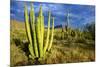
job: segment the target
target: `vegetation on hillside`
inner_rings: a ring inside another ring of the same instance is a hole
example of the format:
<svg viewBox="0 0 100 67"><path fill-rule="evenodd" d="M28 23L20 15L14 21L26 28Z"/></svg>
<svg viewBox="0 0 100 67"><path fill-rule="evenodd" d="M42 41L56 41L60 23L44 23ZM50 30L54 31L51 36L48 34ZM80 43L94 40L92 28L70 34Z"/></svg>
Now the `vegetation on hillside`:
<svg viewBox="0 0 100 67"><path fill-rule="evenodd" d="M48 53L47 54L44 60L41 61L40 64L48 64L63 63L69 63L84 62L95 61L95 40L92 38L95 36L91 36L94 35L93 32L96 32L94 31L91 33L89 31L88 33L84 31L83 32L78 30L73 30L75 33L76 31L77 37L73 37L70 35L66 35L69 37L64 37L66 38L62 39L62 32L61 30L63 29L55 29L54 36L53 44L50 52ZM11 20L11 25L12 23L11 27L13 27L11 31L11 64L12 66L17 65L32 65L36 64L34 62L36 61L29 59L28 58L28 47L27 47L28 45L23 42L29 41L27 39L27 38L24 25L26 24L19 22L18 22L14 20ZM16 25L17 28L16 29L14 25ZM91 34L92 34L93 35L89 35Z"/></svg>

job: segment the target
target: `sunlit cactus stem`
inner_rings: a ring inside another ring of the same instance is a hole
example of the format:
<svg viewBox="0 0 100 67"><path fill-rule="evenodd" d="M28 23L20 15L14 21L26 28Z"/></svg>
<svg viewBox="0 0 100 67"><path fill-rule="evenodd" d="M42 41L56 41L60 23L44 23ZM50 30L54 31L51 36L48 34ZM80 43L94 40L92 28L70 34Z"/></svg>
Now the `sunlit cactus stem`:
<svg viewBox="0 0 100 67"><path fill-rule="evenodd" d="M54 18L53 16L52 26L51 37L50 43L48 47L48 50L49 52L52 46L53 39L54 31Z"/></svg>
<svg viewBox="0 0 100 67"><path fill-rule="evenodd" d="M32 39L32 32L31 34L32 29L29 22L29 19L28 12L26 4L24 8L25 21L25 25L27 37L30 44L29 43L29 47L28 47L30 52L33 57L34 55L33 47L32 44L33 46Z"/></svg>
<svg viewBox="0 0 100 67"><path fill-rule="evenodd" d="M44 53L45 53L48 47L49 43L50 31L50 21L51 13L49 11L48 23L47 35L46 40L44 46L45 44L44 49Z"/></svg>
<svg viewBox="0 0 100 67"><path fill-rule="evenodd" d="M37 34L38 41L39 49L39 56L42 57L43 57L43 39L44 35L43 37L44 33L44 17L42 11L42 6L40 6L39 14L37 20L36 26L37 32L36 30ZM38 28L38 29L37 30L37 28Z"/></svg>
<svg viewBox="0 0 100 67"><path fill-rule="evenodd" d="M39 18L37 18L36 27L36 34L38 47L39 53L39 58L40 56L40 49L41 41L41 37L40 32L41 34L40 29L40 22Z"/></svg>
<svg viewBox="0 0 100 67"><path fill-rule="evenodd" d="M37 57L39 57L38 53L38 49L36 36L35 23L35 17L34 13L33 4L31 4L30 17L31 25L32 27L32 31L31 32L33 36L33 48L35 49L33 49L36 56Z"/></svg>

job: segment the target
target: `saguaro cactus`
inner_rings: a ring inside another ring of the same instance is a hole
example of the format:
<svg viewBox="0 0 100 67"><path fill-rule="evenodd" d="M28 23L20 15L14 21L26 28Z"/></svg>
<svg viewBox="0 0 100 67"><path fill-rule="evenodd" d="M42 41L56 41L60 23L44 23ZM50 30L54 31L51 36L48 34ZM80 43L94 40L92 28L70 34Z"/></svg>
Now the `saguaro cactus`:
<svg viewBox="0 0 100 67"><path fill-rule="evenodd" d="M24 9L25 17L25 24L26 32L29 43L29 47L27 48L29 48L30 56L34 59L35 58L39 58L44 57L45 54L48 49L49 51L52 45L53 40L54 26L54 17L52 23L51 38L50 37L50 20L51 14L49 11L48 23L48 27L46 41L44 38L44 18L42 10L42 6L40 6L40 8L39 13L37 18L35 19L34 8L33 10L33 5L31 4L30 16L28 16L28 12L26 4ZM34 21L36 20L36 22Z"/></svg>

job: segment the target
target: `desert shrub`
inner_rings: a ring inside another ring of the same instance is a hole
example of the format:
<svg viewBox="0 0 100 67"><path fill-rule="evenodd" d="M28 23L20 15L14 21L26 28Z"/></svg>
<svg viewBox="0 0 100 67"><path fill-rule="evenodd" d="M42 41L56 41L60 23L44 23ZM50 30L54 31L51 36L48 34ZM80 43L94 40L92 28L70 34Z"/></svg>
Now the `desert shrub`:
<svg viewBox="0 0 100 67"><path fill-rule="evenodd" d="M90 24L87 24L84 28L84 33L87 33L87 36L85 36L86 38L95 40L95 23L94 22Z"/></svg>
<svg viewBox="0 0 100 67"><path fill-rule="evenodd" d="M73 29L71 32L71 36L74 37L76 36L76 33Z"/></svg>
<svg viewBox="0 0 100 67"><path fill-rule="evenodd" d="M56 32L54 36L55 39L57 40L61 40L62 39L62 35L61 32ZM58 34L57 35L57 33L58 33Z"/></svg>
<svg viewBox="0 0 100 67"><path fill-rule="evenodd" d="M77 43L86 43L86 42L85 38L81 37L78 38L74 41Z"/></svg>

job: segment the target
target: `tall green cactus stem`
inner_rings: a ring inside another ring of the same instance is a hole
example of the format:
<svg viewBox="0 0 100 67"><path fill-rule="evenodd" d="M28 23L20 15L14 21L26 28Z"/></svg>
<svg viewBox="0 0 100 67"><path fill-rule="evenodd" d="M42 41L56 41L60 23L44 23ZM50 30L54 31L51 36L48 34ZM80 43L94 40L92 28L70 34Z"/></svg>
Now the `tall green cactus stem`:
<svg viewBox="0 0 100 67"><path fill-rule="evenodd" d="M29 47L28 47L30 52L33 57L34 55L34 53L32 43L32 32L31 34L32 29L29 22L28 12L26 4L24 8L25 21L25 25L27 37L30 44L29 43Z"/></svg>
<svg viewBox="0 0 100 67"><path fill-rule="evenodd" d="M33 4L31 4L30 17L31 24L32 28L32 32L31 32L33 36L33 48L35 49L33 49L36 57L40 56L38 54L38 49L36 37L35 24L35 17L34 13Z"/></svg>
<svg viewBox="0 0 100 67"><path fill-rule="evenodd" d="M45 44L44 49L44 55L47 49L49 44L48 45L49 41L50 29L50 21L51 13L49 11L48 23L47 35Z"/></svg>
<svg viewBox="0 0 100 67"><path fill-rule="evenodd" d="M39 53L40 55L38 56L43 57L43 41L44 35L43 37L44 33L44 17L42 11L42 6L40 6L39 14L37 20L37 26L36 24L37 27L35 28L38 28L36 32L37 32L38 43L39 47ZM38 32L39 32L39 33L38 34Z"/></svg>
<svg viewBox="0 0 100 67"><path fill-rule="evenodd" d="M48 47L48 50L49 52L52 46L53 39L54 31L54 18L53 16L52 26L51 37L50 43Z"/></svg>
<svg viewBox="0 0 100 67"><path fill-rule="evenodd" d="M40 32L41 34L40 29L40 22L39 18L37 18L36 27L36 34L38 47L39 53L39 58L40 56L41 47L40 49L41 45L40 47L41 43L41 37Z"/></svg>

